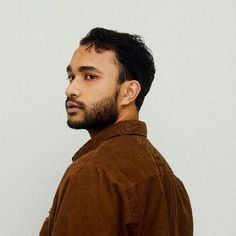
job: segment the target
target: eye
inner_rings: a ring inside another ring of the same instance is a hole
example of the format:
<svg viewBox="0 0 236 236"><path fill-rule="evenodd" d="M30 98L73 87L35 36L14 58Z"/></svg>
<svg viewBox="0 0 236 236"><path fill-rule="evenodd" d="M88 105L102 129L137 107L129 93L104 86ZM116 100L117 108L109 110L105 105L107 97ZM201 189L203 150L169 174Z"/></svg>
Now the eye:
<svg viewBox="0 0 236 236"><path fill-rule="evenodd" d="M87 80L93 80L97 78L97 76L95 75L90 74L86 74L85 77Z"/></svg>
<svg viewBox="0 0 236 236"><path fill-rule="evenodd" d="M68 75L66 79L70 82L74 79L74 76L70 75Z"/></svg>

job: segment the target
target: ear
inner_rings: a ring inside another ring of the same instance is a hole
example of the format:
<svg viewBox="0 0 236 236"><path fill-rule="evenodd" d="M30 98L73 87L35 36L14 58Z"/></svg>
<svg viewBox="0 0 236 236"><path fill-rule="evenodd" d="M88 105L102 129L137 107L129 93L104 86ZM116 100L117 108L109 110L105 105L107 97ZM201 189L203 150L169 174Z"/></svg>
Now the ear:
<svg viewBox="0 0 236 236"><path fill-rule="evenodd" d="M136 80L131 80L129 81L125 81L122 85L122 96L120 105L128 105L135 101L135 100L140 92L141 91L141 87L138 81Z"/></svg>

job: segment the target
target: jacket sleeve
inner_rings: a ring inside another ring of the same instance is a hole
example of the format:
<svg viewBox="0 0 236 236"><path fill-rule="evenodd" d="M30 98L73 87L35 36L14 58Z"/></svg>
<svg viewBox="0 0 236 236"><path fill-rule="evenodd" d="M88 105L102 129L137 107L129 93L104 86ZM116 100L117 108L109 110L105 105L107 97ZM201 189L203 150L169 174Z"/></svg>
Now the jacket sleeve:
<svg viewBox="0 0 236 236"><path fill-rule="evenodd" d="M124 211L122 211L122 195L117 184L110 179L105 173L95 166L86 165L70 172L67 176L64 176L57 192L57 195L54 200L51 218L51 236L76 236L80 235L82 236L91 235L126 235L126 229L122 221L124 217Z"/></svg>

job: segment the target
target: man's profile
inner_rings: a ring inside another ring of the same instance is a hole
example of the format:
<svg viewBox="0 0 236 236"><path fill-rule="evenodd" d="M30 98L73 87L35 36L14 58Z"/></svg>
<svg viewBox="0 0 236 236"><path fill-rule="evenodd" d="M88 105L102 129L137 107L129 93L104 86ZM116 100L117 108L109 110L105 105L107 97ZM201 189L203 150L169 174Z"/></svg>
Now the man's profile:
<svg viewBox="0 0 236 236"><path fill-rule="evenodd" d="M66 98L67 123L69 127L76 129L86 129L92 138L78 150L72 158L73 162L67 169L57 189L50 212L41 229L40 235L67 236L107 235L111 236L120 235L169 235L188 236L193 235L193 224L190 200L183 184L175 175L163 157L147 138L147 128L145 123L139 120L139 111L154 79L155 69L153 58L150 51L139 36L100 28L94 28L80 41L80 45L73 55L70 63L67 68L69 84L66 90Z"/></svg>

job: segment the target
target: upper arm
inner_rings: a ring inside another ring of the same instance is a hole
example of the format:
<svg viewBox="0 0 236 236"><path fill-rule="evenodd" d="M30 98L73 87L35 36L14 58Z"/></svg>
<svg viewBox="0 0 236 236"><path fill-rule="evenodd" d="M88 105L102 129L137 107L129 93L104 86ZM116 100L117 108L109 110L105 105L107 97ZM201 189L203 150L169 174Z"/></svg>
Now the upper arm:
<svg viewBox="0 0 236 236"><path fill-rule="evenodd" d="M54 219L52 231L52 235L71 235L69 236L78 235L123 235L124 230L122 220L124 216L123 205L123 197L118 185L110 180L107 175L96 166L87 165L78 169L79 170L74 171L68 176L59 190L58 193L56 206L54 210Z"/></svg>

